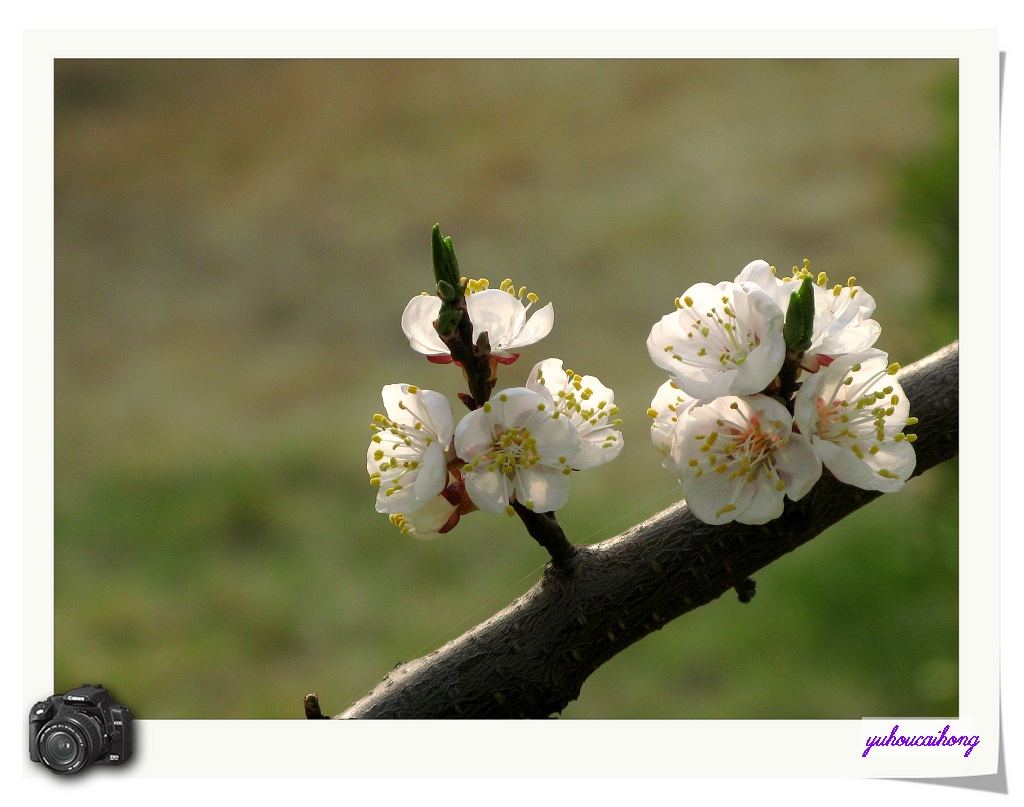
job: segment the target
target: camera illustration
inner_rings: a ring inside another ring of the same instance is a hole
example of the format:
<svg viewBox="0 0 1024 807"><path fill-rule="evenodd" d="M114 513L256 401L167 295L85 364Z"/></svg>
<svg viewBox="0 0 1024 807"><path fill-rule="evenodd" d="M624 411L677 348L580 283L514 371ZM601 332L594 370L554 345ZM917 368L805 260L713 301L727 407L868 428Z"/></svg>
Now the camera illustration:
<svg viewBox="0 0 1024 807"><path fill-rule="evenodd" d="M29 717L29 754L32 761L41 762L56 774L74 774L93 764L122 764L130 757L132 749L131 711L125 706L115 703L110 693L100 685L83 685L62 695L55 695L33 705Z"/></svg>

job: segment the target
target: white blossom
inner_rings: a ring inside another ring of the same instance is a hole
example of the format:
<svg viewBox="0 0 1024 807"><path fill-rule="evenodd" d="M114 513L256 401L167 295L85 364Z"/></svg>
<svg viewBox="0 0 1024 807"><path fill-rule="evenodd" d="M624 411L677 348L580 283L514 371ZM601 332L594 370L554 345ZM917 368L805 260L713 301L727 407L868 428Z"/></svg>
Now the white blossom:
<svg viewBox="0 0 1024 807"><path fill-rule="evenodd" d="M909 402L894 375L900 366L890 365L886 353L873 349L836 358L831 365L805 377L795 400L795 418L800 431L809 436L824 465L841 481L854 486L888 493L900 490L916 467L916 452L911 444L916 436L902 433L906 426L916 424L917 420L909 417Z"/></svg>
<svg viewBox="0 0 1024 807"><path fill-rule="evenodd" d="M760 392L770 384L781 368L787 352L783 332L784 314L769 294L752 283L722 282L716 285L697 283L676 300L677 310L663 317L653 328L647 341L648 351L655 364L667 371L680 390L692 398L708 399L726 395L742 395Z"/></svg>
<svg viewBox="0 0 1024 807"><path fill-rule="evenodd" d="M487 512L509 511L513 499L528 508L543 512L554 511L567 504L570 488L571 461L581 450L581 440L569 417L562 416L555 408L550 399L530 389L518 387L499 393L481 407L465 415L456 427L454 445L457 454L465 463L461 470L469 497L476 506Z"/></svg>
<svg viewBox="0 0 1024 807"><path fill-rule="evenodd" d="M813 289L815 309L811 345L804 353L802 364L813 373L839 355L865 350L873 345L880 333L880 325L870 317L875 309L875 301L862 287L855 285L855 278L849 278L846 286L838 285L829 288L827 274L821 273L815 278L809 270L809 262L805 261L803 269L794 268L794 275L779 278L773 267L763 260L756 260L747 265L736 278L736 282L751 282L768 293L783 312L787 312L790 297L799 287L804 276L814 279Z"/></svg>
<svg viewBox="0 0 1024 807"><path fill-rule="evenodd" d="M394 384L383 387L382 397L387 415L374 415L372 426L374 433L367 451L367 467L371 485L377 486L376 510L383 513L411 513L432 501L446 486L448 475L448 453L454 433L454 416L446 398L439 393L407 384Z"/></svg>
<svg viewBox="0 0 1024 807"><path fill-rule="evenodd" d="M521 287L518 292L507 278L498 289L488 289L488 280L469 280L466 291L467 312L472 323L474 345L482 332L487 332L492 356L501 363L512 363L518 356L517 349L536 343L550 332L553 326L553 304L549 303L528 317L529 310L538 300L538 296ZM435 295L423 295L412 298L402 314L402 328L413 349L441 363L451 361L449 350L435 330L433 323L437 320L442 300Z"/></svg>
<svg viewBox="0 0 1024 807"><path fill-rule="evenodd" d="M615 417L619 410L614 404L614 392L594 376L581 376L570 370L564 370L562 360L551 358L538 363L532 369L526 387L541 395L552 404L553 410L568 418L581 438L581 449L569 463L573 470L584 470L609 462L618 456L623 446L622 436L616 427L622 421Z"/></svg>
<svg viewBox="0 0 1024 807"><path fill-rule="evenodd" d="M688 506L695 516L708 524L723 524L732 521L747 524L763 524L783 514L785 495L794 501L802 498L820 478L821 464L808 438L792 429L792 417L786 408L770 397L758 394L744 397L725 396L686 410L683 428L672 448L671 461L682 473L683 492Z"/></svg>

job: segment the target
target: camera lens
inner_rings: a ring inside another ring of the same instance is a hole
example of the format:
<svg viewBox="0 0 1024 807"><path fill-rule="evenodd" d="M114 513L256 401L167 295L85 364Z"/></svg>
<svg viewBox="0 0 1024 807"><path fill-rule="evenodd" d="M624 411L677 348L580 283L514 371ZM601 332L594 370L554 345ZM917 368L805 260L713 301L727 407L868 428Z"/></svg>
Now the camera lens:
<svg viewBox="0 0 1024 807"><path fill-rule="evenodd" d="M80 751L80 746L77 740L66 731L58 729L50 733L45 740L44 753L58 765L67 765L73 761Z"/></svg>
<svg viewBox="0 0 1024 807"><path fill-rule="evenodd" d="M39 733L36 740L40 759L54 772L64 774L74 773L84 768L98 758L103 749L103 735L97 720L88 714L78 712L53 720L46 724Z"/></svg>

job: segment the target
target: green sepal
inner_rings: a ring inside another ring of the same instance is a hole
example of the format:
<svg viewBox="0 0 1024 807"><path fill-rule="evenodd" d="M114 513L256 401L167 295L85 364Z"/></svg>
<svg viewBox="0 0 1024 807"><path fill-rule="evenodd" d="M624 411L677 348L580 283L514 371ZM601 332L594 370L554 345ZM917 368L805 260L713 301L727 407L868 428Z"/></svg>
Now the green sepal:
<svg viewBox="0 0 1024 807"><path fill-rule="evenodd" d="M449 302L453 302L456 298L457 293L455 288L451 284L444 280L439 280L436 285L438 295L442 301Z"/></svg>
<svg viewBox="0 0 1024 807"><path fill-rule="evenodd" d="M462 310L449 308L443 304L435 324L435 328L437 332L442 338L456 332L462 317Z"/></svg>
<svg viewBox="0 0 1024 807"><path fill-rule="evenodd" d="M798 354L802 353L810 347L813 333L814 315L814 291L811 277L805 277L799 289L791 295L785 320L784 333L786 344L788 349Z"/></svg>

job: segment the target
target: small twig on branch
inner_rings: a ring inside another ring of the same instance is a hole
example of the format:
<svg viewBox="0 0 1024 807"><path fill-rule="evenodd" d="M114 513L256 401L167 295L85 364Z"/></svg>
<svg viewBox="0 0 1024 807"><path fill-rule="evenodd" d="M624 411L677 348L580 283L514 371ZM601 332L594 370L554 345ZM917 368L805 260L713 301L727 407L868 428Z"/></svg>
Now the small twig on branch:
<svg viewBox="0 0 1024 807"><path fill-rule="evenodd" d="M318 697L317 693L311 693L306 695L303 702L305 715L307 719L329 719L329 716L323 714Z"/></svg>
<svg viewBox="0 0 1024 807"><path fill-rule="evenodd" d="M742 601L754 593L750 576L882 494L850 487L826 473L810 493L797 502L788 502L782 517L765 525L708 525L693 517L683 501L617 537L593 546L579 546L568 567L549 565L540 581L527 593L492 618L434 652L392 671L366 696L338 717L342 718L543 718L560 711L578 696L584 680L604 662L669 621L736 589ZM958 453L958 342L902 370L898 377L918 421L915 477Z"/></svg>
<svg viewBox="0 0 1024 807"><path fill-rule="evenodd" d="M577 548L565 535L561 527L558 523L554 513L537 513L517 501L513 501L512 506L524 524L529 534L551 555L554 566L561 569L566 567L577 554Z"/></svg>

